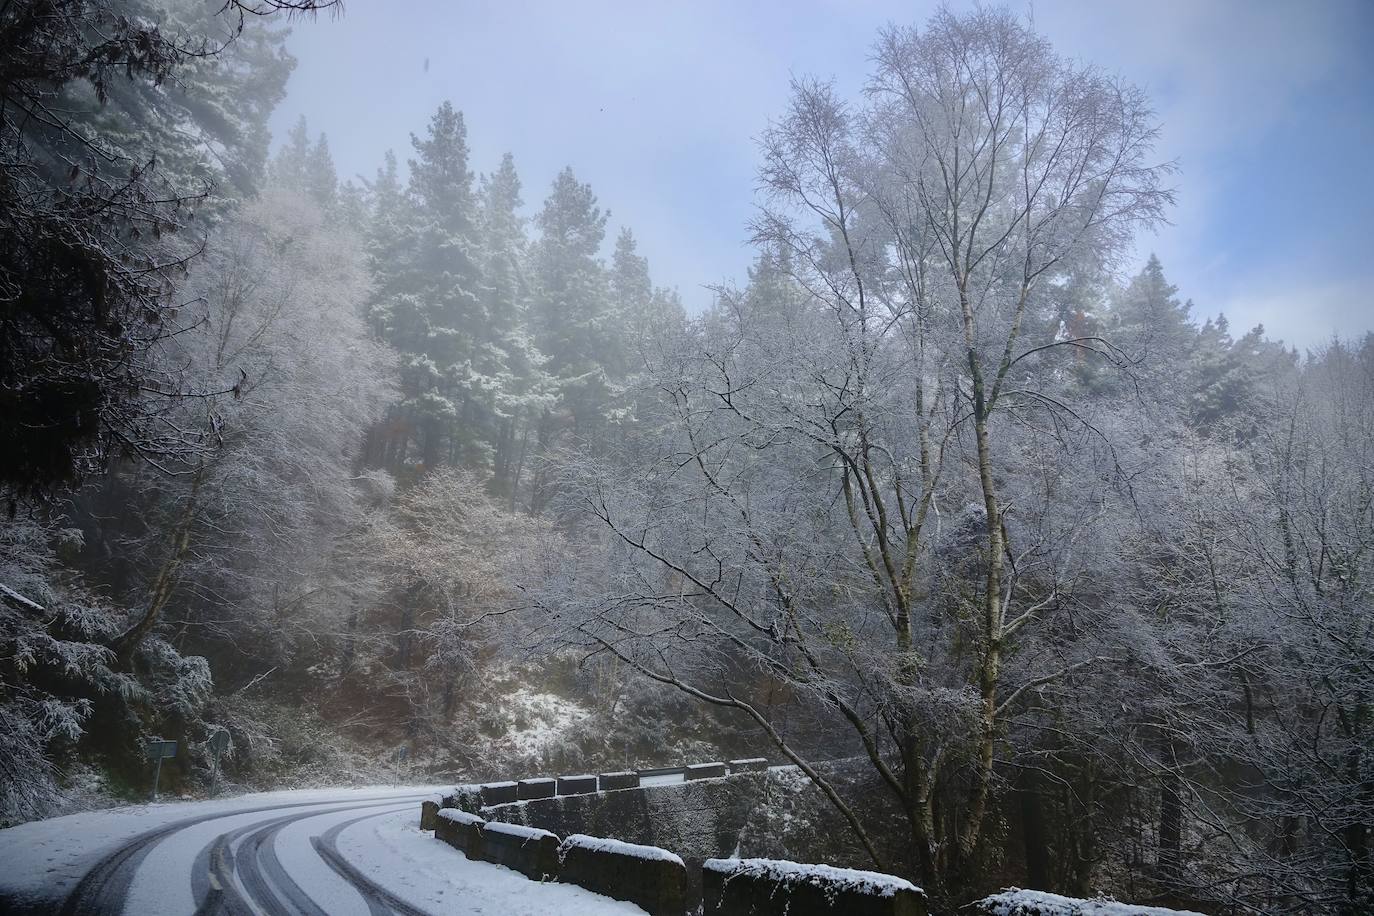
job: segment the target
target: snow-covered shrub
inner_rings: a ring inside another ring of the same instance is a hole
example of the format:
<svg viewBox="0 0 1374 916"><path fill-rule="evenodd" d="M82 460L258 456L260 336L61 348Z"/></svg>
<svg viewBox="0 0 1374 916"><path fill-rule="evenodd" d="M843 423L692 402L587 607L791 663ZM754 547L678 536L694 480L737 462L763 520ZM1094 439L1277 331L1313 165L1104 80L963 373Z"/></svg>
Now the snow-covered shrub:
<svg viewBox="0 0 1374 916"><path fill-rule="evenodd" d="M49 758L58 749L71 750L81 741L95 702L103 697L126 698L138 693L136 681L113 668L113 654L104 644L118 628L114 612L96 600L62 572L54 549L63 543L64 531L30 516L0 523L0 825L48 815L57 810L63 801L62 772Z"/></svg>

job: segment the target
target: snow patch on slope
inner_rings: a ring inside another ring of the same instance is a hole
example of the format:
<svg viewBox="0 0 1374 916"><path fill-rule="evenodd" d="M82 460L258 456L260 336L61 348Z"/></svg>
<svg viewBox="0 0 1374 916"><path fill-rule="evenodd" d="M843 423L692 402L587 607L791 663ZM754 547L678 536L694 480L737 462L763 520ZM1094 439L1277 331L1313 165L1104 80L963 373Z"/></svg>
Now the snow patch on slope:
<svg viewBox="0 0 1374 916"><path fill-rule="evenodd" d="M551 747L570 737L579 724L591 716L592 711L583 705L556 694L536 690L526 686L521 686L512 691L502 702L503 711L511 720L513 727L493 744L520 757L538 757Z"/></svg>

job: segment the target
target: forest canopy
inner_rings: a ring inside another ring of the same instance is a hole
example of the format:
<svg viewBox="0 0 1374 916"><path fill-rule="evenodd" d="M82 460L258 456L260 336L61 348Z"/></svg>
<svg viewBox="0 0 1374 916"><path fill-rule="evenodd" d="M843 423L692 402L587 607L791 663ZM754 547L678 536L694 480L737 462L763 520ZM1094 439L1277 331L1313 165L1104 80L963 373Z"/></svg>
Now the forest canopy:
<svg viewBox="0 0 1374 916"><path fill-rule="evenodd" d="M166 776L188 795L209 790L212 734L230 733L226 777L238 788L366 780L401 758L428 782L566 765L577 772L757 753L799 768L837 863L910 876L941 906L957 907L1006 885L1243 913L1360 913L1374 904L1374 335L1296 349L1188 300L1142 243L1174 213L1176 173L1150 93L1108 69L1062 54L1020 14L988 6L876 31L861 91L801 74L759 136L752 268L698 311L656 280L638 242L573 166L527 185L512 153L475 162L462 105L445 100L364 178L338 175L328 139L304 118L274 143L267 126L294 66L286 31L332 3L168 0L14 0L0 10L0 716L0 825L134 797L146 787L141 741L174 737L191 751ZM782 832L756 840L768 855L807 856Z"/></svg>

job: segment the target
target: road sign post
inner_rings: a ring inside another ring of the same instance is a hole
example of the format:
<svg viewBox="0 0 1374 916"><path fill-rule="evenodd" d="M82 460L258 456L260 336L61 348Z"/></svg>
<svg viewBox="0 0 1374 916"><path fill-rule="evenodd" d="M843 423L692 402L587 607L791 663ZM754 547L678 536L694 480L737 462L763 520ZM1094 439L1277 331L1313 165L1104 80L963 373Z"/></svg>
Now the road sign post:
<svg viewBox="0 0 1374 916"><path fill-rule="evenodd" d="M230 746L230 733L225 729L219 729L213 733L209 740L213 755L211 796L215 796L218 792L218 777L221 755Z"/></svg>
<svg viewBox="0 0 1374 916"><path fill-rule="evenodd" d="M155 768L151 798L154 803L158 800L158 788L160 780L161 761L166 758L175 758L177 749L177 742L163 740L158 737L147 741L145 745L147 757L155 762Z"/></svg>

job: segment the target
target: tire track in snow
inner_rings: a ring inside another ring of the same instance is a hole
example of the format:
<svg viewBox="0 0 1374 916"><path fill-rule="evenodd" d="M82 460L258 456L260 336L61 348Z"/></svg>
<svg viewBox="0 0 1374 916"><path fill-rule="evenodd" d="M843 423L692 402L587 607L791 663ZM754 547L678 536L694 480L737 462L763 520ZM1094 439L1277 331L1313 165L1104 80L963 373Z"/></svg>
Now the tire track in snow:
<svg viewBox="0 0 1374 916"><path fill-rule="evenodd" d="M253 831L241 842L239 848L237 874L251 898L269 913L294 912L304 916L329 916L287 872L276 855L273 842L277 834L285 827L301 821L365 807L379 807L383 810L351 820L348 824L401 811L413 806L413 801L402 804L378 804L362 806L347 806L278 819ZM346 875L342 875L367 902L370 898L373 885L358 886Z"/></svg>
<svg viewBox="0 0 1374 916"><path fill-rule="evenodd" d="M330 828L322 836L312 839L312 845L323 860L362 894L372 916L431 916L428 912L412 905L393 894L364 875L343 856L337 847L337 838L344 829L368 819L384 816L390 812L381 812L356 818Z"/></svg>
<svg viewBox="0 0 1374 916"><path fill-rule="evenodd" d="M207 822L228 817L305 807L316 809L330 805L339 806L339 799L314 802L293 802L243 809L236 809L182 819L141 834L98 859L67 895L58 912L61 916L101 916L121 914L132 883L142 863L159 843L179 832ZM412 796L374 796L352 800L341 808L366 807L367 802L399 802L425 798L425 793ZM202 870L199 857L192 878L193 886L204 880L205 894L213 889L209 878L209 856L206 852L206 867ZM303 816L321 812L303 812Z"/></svg>

